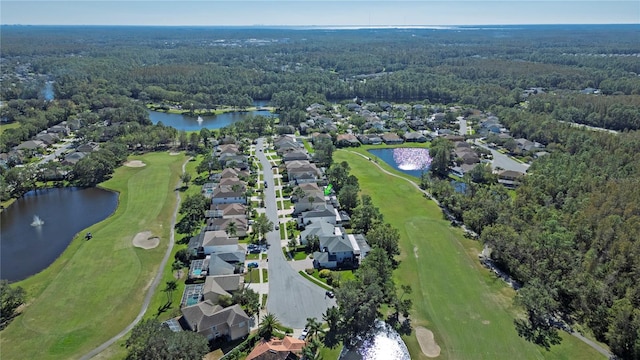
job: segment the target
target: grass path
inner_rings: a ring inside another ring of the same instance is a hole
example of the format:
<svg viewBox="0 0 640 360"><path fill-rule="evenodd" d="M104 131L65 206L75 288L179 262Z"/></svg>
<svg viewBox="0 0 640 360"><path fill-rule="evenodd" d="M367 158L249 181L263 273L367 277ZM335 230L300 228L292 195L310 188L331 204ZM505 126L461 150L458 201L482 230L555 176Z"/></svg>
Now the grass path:
<svg viewBox="0 0 640 360"><path fill-rule="evenodd" d="M20 283L28 292L29 304L25 310L1 335L2 358L13 359L24 358L57 359L77 358L109 339L128 325L135 318L168 246L170 227L169 221L174 208L176 199L171 195L178 180L181 165L185 159L184 155L171 156L166 153L152 153L130 158L143 161L147 166L139 168L122 167L116 170L114 177L101 185L106 188L120 192L118 209L107 219L81 232L90 231L94 234L93 240L87 241L78 235L60 258L46 270ZM160 247L148 250L132 247L131 239L140 231L150 231L161 239Z"/></svg>
<svg viewBox="0 0 640 360"><path fill-rule="evenodd" d="M553 347L549 351L527 342L518 336L512 321L519 311L512 306L514 291L479 264L476 256L482 249L478 242L465 239L459 229L451 228L438 206L407 181L382 172L374 163L353 152L336 151L333 159L337 162L346 161L350 164L352 174L358 177L363 192L370 195L375 205L380 208L386 220L399 230L401 236L402 262L395 274L397 282L412 285L414 305L412 315L412 326L425 326L434 332L435 338L442 350L439 359L599 359L601 355L567 334L562 345ZM421 352L415 336L404 337L413 359L428 359ZM397 173L381 161L381 167ZM361 153L371 156L363 150L358 149Z"/></svg>

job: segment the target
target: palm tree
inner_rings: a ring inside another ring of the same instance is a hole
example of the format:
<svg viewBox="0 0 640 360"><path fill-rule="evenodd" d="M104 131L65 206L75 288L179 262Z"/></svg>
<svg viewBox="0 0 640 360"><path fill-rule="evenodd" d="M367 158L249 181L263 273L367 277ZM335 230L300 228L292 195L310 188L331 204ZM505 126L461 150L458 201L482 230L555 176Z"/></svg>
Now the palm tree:
<svg viewBox="0 0 640 360"><path fill-rule="evenodd" d="M234 221L230 221L226 228L226 233L231 237L235 237L235 236L237 233L237 226L235 222Z"/></svg>
<svg viewBox="0 0 640 360"><path fill-rule="evenodd" d="M258 334L266 340L268 341L271 339L273 332L281 326L281 324L275 315L271 313L267 313L263 318L258 330Z"/></svg>
<svg viewBox="0 0 640 360"><path fill-rule="evenodd" d="M313 318L307 318L306 328L308 329L308 337L311 338L315 339L321 335L323 334L323 332L322 323L320 323L315 317Z"/></svg>
<svg viewBox="0 0 640 360"><path fill-rule="evenodd" d="M302 354L302 358L306 360L320 360L321 358L320 354L319 354L318 350L321 344L318 340L314 338L310 341L306 343L308 344L303 348Z"/></svg>
<svg viewBox="0 0 640 360"><path fill-rule="evenodd" d="M177 288L177 284L175 280L170 280L172 281L167 281L166 284L164 291L166 294L167 292L167 304L173 303L172 302L172 294Z"/></svg>

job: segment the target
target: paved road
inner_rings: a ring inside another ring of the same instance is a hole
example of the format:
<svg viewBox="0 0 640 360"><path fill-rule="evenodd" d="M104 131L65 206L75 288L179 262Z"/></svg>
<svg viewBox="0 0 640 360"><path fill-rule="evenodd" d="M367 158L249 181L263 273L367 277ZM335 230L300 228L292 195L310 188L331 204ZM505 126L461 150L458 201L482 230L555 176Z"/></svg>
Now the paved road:
<svg viewBox="0 0 640 360"><path fill-rule="evenodd" d="M73 141L69 141L64 143L52 153L43 157L39 164L43 164L54 160L59 156L67 151L73 147Z"/></svg>
<svg viewBox="0 0 640 360"><path fill-rule="evenodd" d="M169 243L164 257L158 269L158 271L144 299L143 305L137 317L124 329L119 333L98 347L88 353L81 358L83 360L87 360L96 356L119 340L132 330L142 319L147 310L153 295L159 283L162 278L165 267L170 257L174 244L175 235L174 231L177 215L181 200L179 191L175 191L177 200L171 221L171 227ZM189 159L182 164L182 172L185 173L185 167ZM181 187L181 182L180 179L176 188Z"/></svg>
<svg viewBox="0 0 640 360"><path fill-rule="evenodd" d="M467 121L463 118L465 117L459 116L461 117L457 117L457 119L459 122L459 132L461 136L463 136L467 135L467 130L468 132L467 125Z"/></svg>
<svg viewBox="0 0 640 360"><path fill-rule="evenodd" d="M475 144L480 147L484 148L490 151L493 155L492 168L495 169L499 167L505 170L512 170L524 173L528 170L529 166L528 164L521 163L513 159L508 156L488 147L476 140Z"/></svg>
<svg viewBox="0 0 640 360"><path fill-rule="evenodd" d="M269 286L269 293L267 303L267 311L274 314L283 325L298 329L304 328L307 318L314 317L320 320L328 307L335 305L335 300L326 297L324 289L310 282L297 273L284 258L281 248L280 234L277 229L265 235L270 246L268 253L269 262L268 266ZM266 215L274 224L278 224L276 200L273 173L271 169L271 165L264 154L263 149L264 139L260 138L257 143L257 156L264 171L264 178L268 185L265 196Z"/></svg>

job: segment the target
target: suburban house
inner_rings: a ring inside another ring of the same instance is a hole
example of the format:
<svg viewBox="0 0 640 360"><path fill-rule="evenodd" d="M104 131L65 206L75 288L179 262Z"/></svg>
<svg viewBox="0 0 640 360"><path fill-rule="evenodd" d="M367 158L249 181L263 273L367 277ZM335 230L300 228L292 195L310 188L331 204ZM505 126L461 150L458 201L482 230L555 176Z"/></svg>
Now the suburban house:
<svg viewBox="0 0 640 360"><path fill-rule="evenodd" d="M305 226L313 222L317 222L322 221L327 222L331 224L336 225L339 216L337 210L331 205L325 204L321 204L316 207L312 210L304 212L298 217L298 224Z"/></svg>
<svg viewBox="0 0 640 360"><path fill-rule="evenodd" d="M311 135L312 143L315 144L322 139L326 139L330 141L332 141L331 135L330 135L326 133L315 132Z"/></svg>
<svg viewBox="0 0 640 360"><path fill-rule="evenodd" d="M58 134L52 133L48 133L44 131L35 136L35 139L43 142L47 145L51 145L56 143L60 140Z"/></svg>
<svg viewBox="0 0 640 360"><path fill-rule="evenodd" d="M86 143L81 145L76 148L76 151L88 153L93 152L98 150L100 146L99 143L95 142L88 142Z"/></svg>
<svg viewBox="0 0 640 360"><path fill-rule="evenodd" d="M243 281L243 276L240 274L232 274L228 275L207 276L202 290L202 294L204 301L208 300L217 305L219 296L231 296L231 292L239 291L242 287Z"/></svg>
<svg viewBox="0 0 640 360"><path fill-rule="evenodd" d="M71 153L66 155L61 163L63 165L73 165L75 164L83 158L87 156L87 154L82 152L73 152Z"/></svg>
<svg viewBox="0 0 640 360"><path fill-rule="evenodd" d="M229 204L210 204L210 210L205 212L205 217L210 218L223 218L227 219L234 218L246 218L246 206L242 204L233 203Z"/></svg>
<svg viewBox="0 0 640 360"><path fill-rule="evenodd" d="M246 236L249 228L248 221L246 217L235 217L233 218L211 218L207 220L207 224L206 229L209 231L219 231L226 232L230 225L230 223L235 223L235 235L242 237Z"/></svg>
<svg viewBox="0 0 640 360"><path fill-rule="evenodd" d="M335 145L338 147L356 147L360 146L360 142L356 136L352 134L339 134L337 136Z"/></svg>
<svg viewBox="0 0 640 360"><path fill-rule="evenodd" d="M335 229L337 234L332 236L319 236L321 252L314 252L314 267L319 268L327 268L331 269L341 267L353 268L358 266L360 260L364 259L371 249L365 238L362 234L348 234L340 228Z"/></svg>
<svg viewBox="0 0 640 360"><path fill-rule="evenodd" d="M14 146L14 150L28 150L43 149L47 147L47 144L40 140L29 140L21 143L15 147Z"/></svg>
<svg viewBox="0 0 640 360"><path fill-rule="evenodd" d="M376 145L382 144L383 141L382 138L377 135L373 134L362 134L357 136L358 139L362 144L367 145L367 144Z"/></svg>
<svg viewBox="0 0 640 360"><path fill-rule="evenodd" d="M505 170L498 173L498 182L509 188L514 188L518 186L522 178L525 174L524 173L512 170Z"/></svg>
<svg viewBox="0 0 640 360"><path fill-rule="evenodd" d="M301 160L309 160L309 157L306 151L307 150L292 150L283 154L282 157L283 161L288 162L288 161Z"/></svg>
<svg viewBox="0 0 640 360"><path fill-rule="evenodd" d="M238 168L244 170L249 168L248 161L248 156L240 154L234 154L224 153L219 156L219 161L223 167L231 167Z"/></svg>
<svg viewBox="0 0 640 360"><path fill-rule="evenodd" d="M288 176L288 181L293 182L297 184L309 182L317 182L321 174L319 169L313 164L306 160L295 160L286 163L287 174Z"/></svg>
<svg viewBox="0 0 640 360"><path fill-rule="evenodd" d="M383 142L388 145L401 144L405 141L401 138L395 133L386 133L381 136Z"/></svg>
<svg viewBox="0 0 640 360"><path fill-rule="evenodd" d="M212 254L205 259L208 260L206 267L208 276L212 276L231 275L237 273L238 268L237 270L236 266L225 261L216 254Z"/></svg>
<svg viewBox="0 0 640 360"><path fill-rule="evenodd" d="M197 235L190 241L198 244L203 249L205 256L214 253L229 252L238 251L238 237L231 237L223 230L219 230L217 231L204 231Z"/></svg>
<svg viewBox="0 0 640 360"><path fill-rule="evenodd" d="M409 142L418 142L423 143L427 141L427 137L422 134L418 132L405 132L404 136L403 134L404 141Z"/></svg>
<svg viewBox="0 0 640 360"><path fill-rule="evenodd" d="M47 129L48 134L49 133L53 133L62 134L62 136L67 136L70 132L70 130L68 126L67 127L65 122L65 124L61 124L53 126Z"/></svg>
<svg viewBox="0 0 640 360"><path fill-rule="evenodd" d="M218 187L213 191L212 198L212 204L229 204L233 203L242 204L246 204L246 195L244 191L235 191L227 187Z"/></svg>
<svg viewBox="0 0 640 360"><path fill-rule="evenodd" d="M246 358L246 360L296 360L301 357L303 348L306 346L306 342L286 335L283 339L274 338L267 342L264 339L259 342L249 354Z"/></svg>
<svg viewBox="0 0 640 360"><path fill-rule="evenodd" d="M315 207L326 203L326 199L323 190L317 189L319 190L310 190L304 191L304 195L299 196L295 196L291 199L294 201L294 209L293 214L297 215L305 211L311 210Z"/></svg>
<svg viewBox="0 0 640 360"><path fill-rule="evenodd" d="M225 308L214 304L210 301L205 301L180 309L183 315L180 321L183 328L192 330L205 337L209 340L220 338L225 338L232 341L243 337L249 335L249 323L250 319L244 311L238 304Z"/></svg>
<svg viewBox="0 0 640 360"><path fill-rule="evenodd" d="M304 230L300 234L298 240L301 245L306 245L307 241L310 236L318 236L318 238L332 236L337 235L335 225L324 221L316 221L318 222L313 222L306 226Z"/></svg>

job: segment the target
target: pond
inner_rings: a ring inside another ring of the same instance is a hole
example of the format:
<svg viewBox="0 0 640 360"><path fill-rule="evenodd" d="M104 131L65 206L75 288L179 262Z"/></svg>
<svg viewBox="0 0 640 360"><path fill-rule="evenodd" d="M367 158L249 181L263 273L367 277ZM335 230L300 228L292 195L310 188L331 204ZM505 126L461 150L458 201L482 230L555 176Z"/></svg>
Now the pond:
<svg viewBox="0 0 640 360"><path fill-rule="evenodd" d="M432 159L429 154L429 150L425 148L387 148L385 149L373 149L367 150L373 155L381 159L395 169L412 176L419 178L421 177L422 173L428 171Z"/></svg>
<svg viewBox="0 0 640 360"><path fill-rule="evenodd" d="M35 274L45 269L58 258L67 247L76 234L86 228L106 218L115 211L118 201L118 193L96 188L81 189L77 188L53 188L30 192L16 201L0 214L0 269L1 277L10 281L19 281ZM43 223L38 226L34 226L37 218ZM96 237L91 241L99 241Z"/></svg>
<svg viewBox="0 0 640 360"><path fill-rule="evenodd" d="M225 127L234 123L245 119L249 117L258 115L267 117L274 115L270 111L266 110L247 111L229 112L217 115L209 116L197 116L193 117L187 115L161 112L149 110L150 121L154 124L161 122L166 126L174 127L178 130L191 131L198 131L203 128L212 129L217 129ZM263 101L256 101L253 105L259 108L268 105Z"/></svg>
<svg viewBox="0 0 640 360"><path fill-rule="evenodd" d="M389 325L382 321L378 321L375 328L375 332L367 340L363 341L353 349L344 348L340 354L339 360L410 360L411 358L407 347L399 334Z"/></svg>

